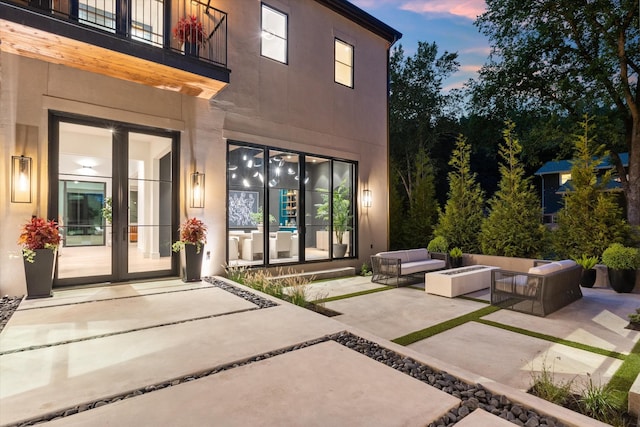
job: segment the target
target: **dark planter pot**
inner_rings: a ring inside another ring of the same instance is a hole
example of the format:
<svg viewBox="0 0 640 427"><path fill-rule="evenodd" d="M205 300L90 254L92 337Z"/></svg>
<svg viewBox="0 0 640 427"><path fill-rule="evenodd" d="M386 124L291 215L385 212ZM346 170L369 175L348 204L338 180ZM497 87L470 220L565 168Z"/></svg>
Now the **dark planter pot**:
<svg viewBox="0 0 640 427"><path fill-rule="evenodd" d="M199 253L197 253L197 245L186 244L181 252L182 280L185 282L201 281L201 277L202 263L204 251L204 247L201 247Z"/></svg>
<svg viewBox="0 0 640 427"><path fill-rule="evenodd" d="M346 244L333 244L333 257L336 258L341 258L345 257L347 250L348 245Z"/></svg>
<svg viewBox="0 0 640 427"><path fill-rule="evenodd" d="M184 45L184 52L185 56L199 57L199 44L195 43L185 42Z"/></svg>
<svg viewBox="0 0 640 427"><path fill-rule="evenodd" d="M590 288L594 286L596 279L596 275L597 271L594 269L583 269L582 272L580 281L580 285L584 287Z"/></svg>
<svg viewBox="0 0 640 427"><path fill-rule="evenodd" d="M27 299L45 298L52 296L52 288L55 269L55 263L57 250L43 249L35 249L36 253L33 264L23 259L24 263L25 275L27 287Z"/></svg>
<svg viewBox="0 0 640 427"><path fill-rule="evenodd" d="M462 258L460 257L450 257L450 262L451 268L457 268L462 267Z"/></svg>
<svg viewBox="0 0 640 427"><path fill-rule="evenodd" d="M628 293L632 291L635 286L635 282L636 270L630 269L621 270L615 269L608 269L608 274L611 287L618 293Z"/></svg>

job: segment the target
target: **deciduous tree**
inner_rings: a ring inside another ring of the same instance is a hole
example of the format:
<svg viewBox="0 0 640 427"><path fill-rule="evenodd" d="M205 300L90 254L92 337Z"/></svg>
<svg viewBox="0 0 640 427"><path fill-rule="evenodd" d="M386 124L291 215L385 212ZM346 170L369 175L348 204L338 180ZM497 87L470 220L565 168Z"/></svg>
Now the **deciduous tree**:
<svg viewBox="0 0 640 427"><path fill-rule="evenodd" d="M638 86L640 70L640 43L639 4L638 0L540 0L536 1L504 0L487 0L487 9L475 23L490 40L492 50L489 62L481 69L479 82L473 86L475 105L486 111L501 113L535 108L570 115L577 119L586 112L607 111L624 125L623 144L618 144L617 138L611 138L607 143L626 197L628 221L633 225L640 226L640 92ZM622 150L629 153L628 175L625 171L618 155Z"/></svg>

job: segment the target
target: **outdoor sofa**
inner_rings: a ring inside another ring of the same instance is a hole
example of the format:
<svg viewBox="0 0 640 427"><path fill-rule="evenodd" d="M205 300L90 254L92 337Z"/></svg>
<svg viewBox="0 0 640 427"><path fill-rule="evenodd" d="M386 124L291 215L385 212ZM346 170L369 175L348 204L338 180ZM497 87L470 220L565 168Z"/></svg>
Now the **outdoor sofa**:
<svg viewBox="0 0 640 427"><path fill-rule="evenodd" d="M573 259L553 262L545 261L535 261L534 266L526 273L502 270L493 270L491 284L491 304L512 310L543 317L581 298L582 294L579 283L582 269Z"/></svg>
<svg viewBox="0 0 640 427"><path fill-rule="evenodd" d="M372 282L388 285L391 284L398 286L402 283L408 283L413 279L419 278L424 278L423 274L426 272L445 268L446 264L445 259L437 259L441 254L432 254L426 249L413 249L381 252L375 255L371 256L372 273Z"/></svg>

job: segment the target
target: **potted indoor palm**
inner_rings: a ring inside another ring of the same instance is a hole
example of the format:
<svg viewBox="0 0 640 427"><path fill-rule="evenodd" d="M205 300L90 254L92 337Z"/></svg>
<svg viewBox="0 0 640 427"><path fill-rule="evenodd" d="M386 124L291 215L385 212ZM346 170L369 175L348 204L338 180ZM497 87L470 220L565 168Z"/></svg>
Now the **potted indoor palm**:
<svg viewBox="0 0 640 427"><path fill-rule="evenodd" d="M352 222L351 203L349 188L342 182L333 192L332 206L333 214L333 231L335 234L337 243L333 245L333 256L336 258L344 257L347 251L348 244L343 242L344 236L346 232L352 229L351 222ZM329 200L329 195L326 193L322 193L323 202L317 205L316 219L317 218L328 222L330 213Z"/></svg>
<svg viewBox="0 0 640 427"><path fill-rule="evenodd" d="M180 240L173 243L172 248L173 252L180 252L181 256L182 279L184 282L199 281L201 277L203 250L206 241L207 227L202 221L194 217L186 220L179 228Z"/></svg>
<svg viewBox="0 0 640 427"><path fill-rule="evenodd" d="M55 263L57 251L61 240L58 225L55 221L33 216L27 223L23 225L21 233L18 240L18 244L21 245L24 264L26 282L27 286L27 299L50 297L52 296L52 288L55 269Z"/></svg>
<svg viewBox="0 0 640 427"><path fill-rule="evenodd" d="M199 57L199 50L201 46L205 44L208 38L207 37L202 24L195 15L191 15L179 19L176 25L173 29L173 34L183 47L185 55Z"/></svg>

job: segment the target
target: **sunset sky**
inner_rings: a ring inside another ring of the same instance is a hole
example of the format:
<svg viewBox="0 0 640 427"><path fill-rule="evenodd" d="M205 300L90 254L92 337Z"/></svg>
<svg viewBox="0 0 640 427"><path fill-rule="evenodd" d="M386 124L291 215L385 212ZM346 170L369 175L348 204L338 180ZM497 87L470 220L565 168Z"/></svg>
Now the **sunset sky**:
<svg viewBox="0 0 640 427"><path fill-rule="evenodd" d="M473 24L476 17L484 11L486 6L484 0L352 0L354 4L402 33L404 37L396 44L402 44L406 56L411 56L416 52L418 41L433 42L437 43L439 55L445 51L458 52L458 59L461 65L455 76L445 82L445 90L454 87L459 87L470 78L475 77L476 73L485 62L489 54L488 40L478 30Z"/></svg>

